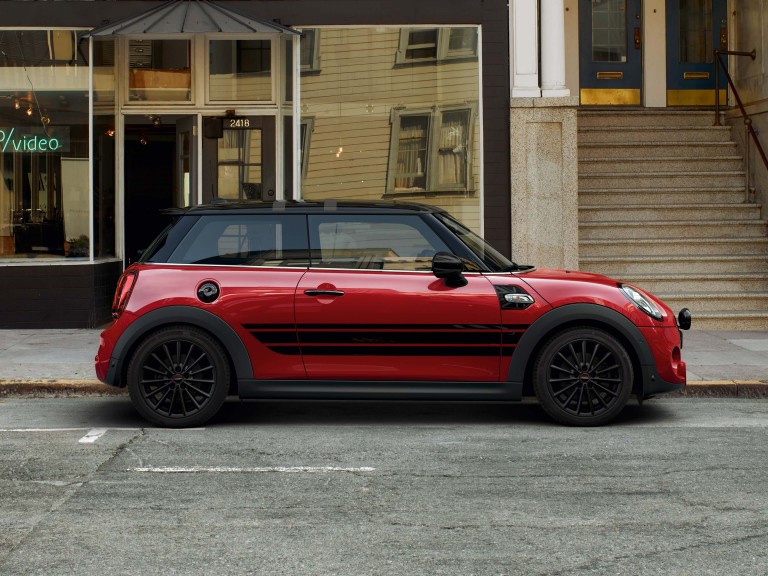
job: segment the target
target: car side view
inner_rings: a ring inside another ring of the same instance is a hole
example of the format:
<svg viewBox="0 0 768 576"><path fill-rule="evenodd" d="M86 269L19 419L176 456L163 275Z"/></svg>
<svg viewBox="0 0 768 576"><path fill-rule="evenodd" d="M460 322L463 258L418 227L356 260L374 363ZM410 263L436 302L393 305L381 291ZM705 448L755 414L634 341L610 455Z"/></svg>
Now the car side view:
<svg viewBox="0 0 768 576"><path fill-rule="evenodd" d="M127 387L136 410L153 424L172 427L199 426L215 416L230 392L244 399L368 399L516 401L534 395L548 415L565 425L601 425L617 417L633 394L640 399L685 387L687 370L681 358L682 332L691 326L691 313L685 308L677 316L662 302L638 288L600 275L563 270L546 270L513 263L445 211L413 203L282 202L253 203L223 202L169 211L172 222L141 257L122 274L113 301L113 322L103 333L95 362L98 379L113 386Z"/></svg>

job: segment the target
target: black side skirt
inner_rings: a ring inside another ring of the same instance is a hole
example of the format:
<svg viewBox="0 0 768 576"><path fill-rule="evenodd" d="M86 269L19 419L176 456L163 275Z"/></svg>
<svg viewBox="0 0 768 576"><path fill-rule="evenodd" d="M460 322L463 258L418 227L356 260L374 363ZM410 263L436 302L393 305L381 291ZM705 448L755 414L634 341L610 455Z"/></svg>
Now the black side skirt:
<svg viewBox="0 0 768 576"><path fill-rule="evenodd" d="M293 380L247 380L238 380L238 396L243 399L298 399L377 400L522 400L522 383L500 382L443 382L355 381Z"/></svg>

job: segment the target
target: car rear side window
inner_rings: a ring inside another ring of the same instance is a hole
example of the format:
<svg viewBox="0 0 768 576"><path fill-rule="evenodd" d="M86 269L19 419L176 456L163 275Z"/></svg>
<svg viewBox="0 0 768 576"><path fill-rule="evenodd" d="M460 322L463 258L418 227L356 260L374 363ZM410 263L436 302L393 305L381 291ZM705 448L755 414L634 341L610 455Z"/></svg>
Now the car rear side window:
<svg viewBox="0 0 768 576"><path fill-rule="evenodd" d="M216 265L299 267L308 267L309 257L306 222L306 215L260 215L234 214L232 215L203 215L178 245L167 260L172 263Z"/></svg>
<svg viewBox="0 0 768 576"><path fill-rule="evenodd" d="M437 252L450 250L445 244L418 215L397 215L389 216L367 215L310 215L309 220L312 254L311 267L316 268L336 268L431 271L432 256Z"/></svg>

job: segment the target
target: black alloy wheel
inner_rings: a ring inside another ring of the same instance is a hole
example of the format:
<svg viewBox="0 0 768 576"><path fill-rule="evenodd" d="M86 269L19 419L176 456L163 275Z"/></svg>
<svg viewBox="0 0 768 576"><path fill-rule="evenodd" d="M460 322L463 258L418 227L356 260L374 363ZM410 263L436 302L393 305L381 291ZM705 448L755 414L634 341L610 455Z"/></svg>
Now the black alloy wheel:
<svg viewBox="0 0 768 576"><path fill-rule="evenodd" d="M230 370L227 356L220 344L207 333L197 328L177 326L162 329L148 335L137 348L130 361L127 376L129 395L135 407L144 418L157 425L167 427L180 427L202 425L217 413L226 398L230 382Z"/></svg>
<svg viewBox="0 0 768 576"><path fill-rule="evenodd" d="M614 336L600 329L585 327L564 329L547 342L537 357L534 372L534 391L543 409L554 419L567 425L588 426L604 424L614 418L627 404L633 385L633 373L632 364L626 349Z"/></svg>

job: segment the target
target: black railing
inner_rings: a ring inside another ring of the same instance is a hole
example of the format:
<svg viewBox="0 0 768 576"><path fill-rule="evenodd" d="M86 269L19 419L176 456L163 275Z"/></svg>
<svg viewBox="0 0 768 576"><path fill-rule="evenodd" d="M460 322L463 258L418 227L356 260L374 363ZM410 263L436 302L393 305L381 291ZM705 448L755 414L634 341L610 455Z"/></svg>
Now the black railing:
<svg viewBox="0 0 768 576"><path fill-rule="evenodd" d="M722 55L731 56L749 56L753 61L756 57L756 52L754 49L750 52L719 50L714 50L715 82L715 126L720 126L720 76L718 68L722 70L727 80L729 86L743 118L746 132L752 139L766 169L768 171L768 160L758 138L758 134L753 125L752 120L746 110L726 66L721 57ZM749 139L745 135L745 144L746 152L745 156L746 168L746 186L747 202L749 199L749 176L750 168Z"/></svg>

